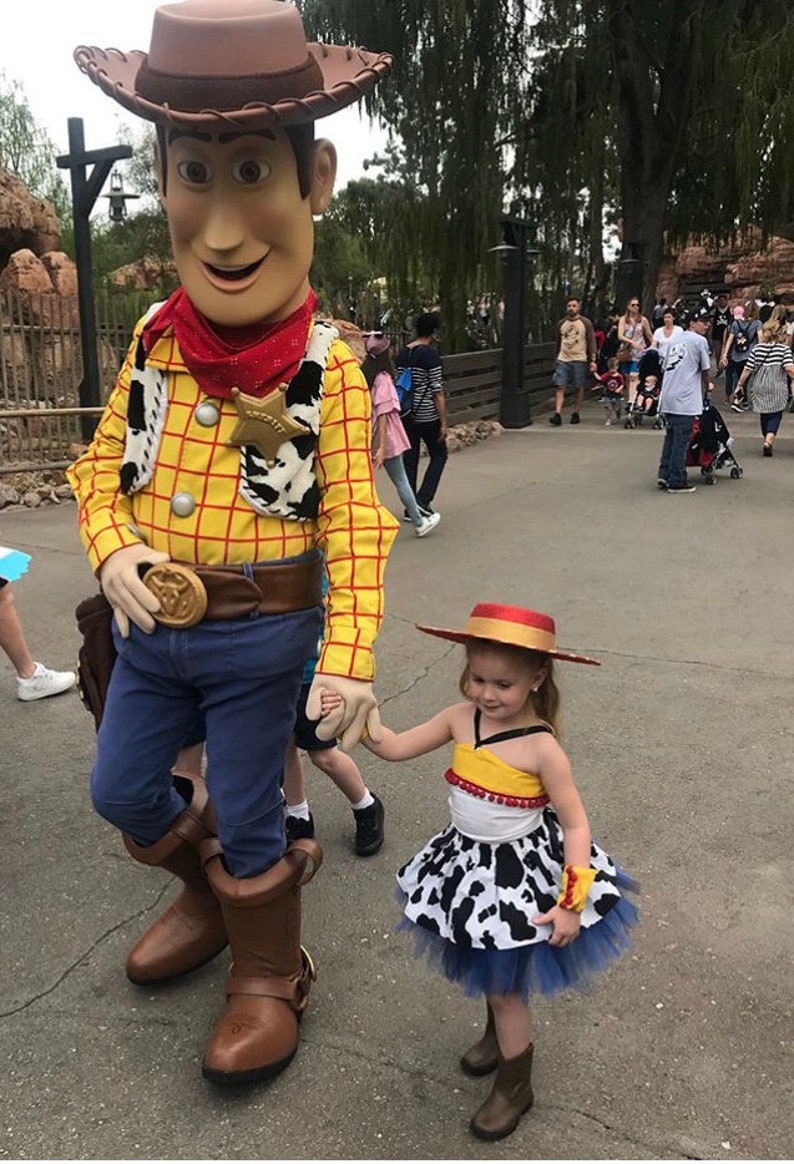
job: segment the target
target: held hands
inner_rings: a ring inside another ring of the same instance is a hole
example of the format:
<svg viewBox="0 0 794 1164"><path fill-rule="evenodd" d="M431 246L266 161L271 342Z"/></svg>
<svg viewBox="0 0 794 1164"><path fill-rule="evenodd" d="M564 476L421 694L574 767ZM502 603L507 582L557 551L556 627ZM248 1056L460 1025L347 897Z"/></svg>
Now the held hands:
<svg viewBox="0 0 794 1164"><path fill-rule="evenodd" d="M308 696L306 712L308 718L312 720L322 719L316 730L317 738L329 740L341 736L340 745L343 751L348 752L361 738L365 728L369 736L377 743L382 739L382 729L371 682L316 672Z"/></svg>
<svg viewBox="0 0 794 1164"><path fill-rule="evenodd" d="M155 627L154 613L160 610L160 602L143 583L138 572L138 567L142 565L150 566L171 560L168 554L152 550L140 542L115 551L100 567L99 578L101 587L114 610L114 617L122 637L128 638L130 620L147 633L152 633Z"/></svg>
<svg viewBox="0 0 794 1164"><path fill-rule="evenodd" d="M532 920L534 925L552 924L553 932L548 945L560 947L570 944L578 935L581 925L581 917L580 913L556 905L545 914L535 916Z"/></svg>

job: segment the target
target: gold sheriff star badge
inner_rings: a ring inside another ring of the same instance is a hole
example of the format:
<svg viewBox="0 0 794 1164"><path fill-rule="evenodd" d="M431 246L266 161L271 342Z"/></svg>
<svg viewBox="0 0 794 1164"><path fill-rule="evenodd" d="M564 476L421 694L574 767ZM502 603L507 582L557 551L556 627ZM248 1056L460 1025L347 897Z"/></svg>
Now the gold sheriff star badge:
<svg viewBox="0 0 794 1164"><path fill-rule="evenodd" d="M279 447L287 440L308 434L310 430L304 425L294 420L286 411L285 396L288 385L282 384L264 399L245 394L235 387L231 390L233 399L239 418L230 439L226 442L227 446L253 445L264 457L269 468L273 467Z"/></svg>

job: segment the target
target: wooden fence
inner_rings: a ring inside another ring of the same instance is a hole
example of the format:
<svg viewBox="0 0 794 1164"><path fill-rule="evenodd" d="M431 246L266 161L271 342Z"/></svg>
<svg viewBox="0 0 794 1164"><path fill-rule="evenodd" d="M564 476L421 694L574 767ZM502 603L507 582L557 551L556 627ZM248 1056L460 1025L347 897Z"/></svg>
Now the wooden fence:
<svg viewBox="0 0 794 1164"><path fill-rule="evenodd" d="M76 301L51 294L38 296L9 291L0 294L0 474L65 468L71 463L70 446L81 441L81 420L87 415L98 415L102 409L81 409L79 399L82 363ZM443 357L449 424L499 418L501 387L501 348ZM106 395L125 356L134 322L145 309L147 301L129 297L111 297L97 302L97 339L100 373ZM539 345L526 348L525 382L533 412L547 410L551 395L552 345Z"/></svg>

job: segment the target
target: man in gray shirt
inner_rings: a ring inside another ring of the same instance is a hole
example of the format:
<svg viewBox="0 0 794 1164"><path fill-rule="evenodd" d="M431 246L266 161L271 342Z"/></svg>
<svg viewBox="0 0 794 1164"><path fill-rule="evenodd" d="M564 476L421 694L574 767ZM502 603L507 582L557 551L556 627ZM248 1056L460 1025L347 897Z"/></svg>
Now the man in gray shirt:
<svg viewBox="0 0 794 1164"><path fill-rule="evenodd" d="M695 492L695 485L688 482L686 471L686 452L693 431L695 418L702 413L704 397L709 393L710 351L705 337L711 322L711 311L704 302L695 309L688 329L668 349L665 356L660 406L666 425L657 478L659 487L672 494Z"/></svg>

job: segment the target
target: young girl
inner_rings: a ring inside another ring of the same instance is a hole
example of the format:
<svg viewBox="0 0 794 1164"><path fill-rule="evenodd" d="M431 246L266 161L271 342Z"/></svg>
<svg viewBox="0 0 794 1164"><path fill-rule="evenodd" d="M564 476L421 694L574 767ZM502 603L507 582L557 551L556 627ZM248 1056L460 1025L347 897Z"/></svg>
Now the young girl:
<svg viewBox="0 0 794 1164"><path fill-rule="evenodd" d="M366 355L361 366L372 396L373 441L372 450L374 468L384 467L393 484L418 537L424 537L440 522L440 515L427 513L420 509L407 477L402 455L410 446L400 416L400 408L394 381L394 369L389 352L389 339L381 332L365 333Z"/></svg>
<svg viewBox="0 0 794 1164"><path fill-rule="evenodd" d="M454 741L452 767L446 772L452 821L396 874L406 916L400 927L413 928L421 951L469 995L485 994L488 1018L484 1037L461 1058L462 1069L473 1076L496 1072L492 1090L470 1122L474 1135L492 1141L510 1134L533 1102L531 1079L533 1043L529 995L578 986L629 945L628 931L638 915L621 891L637 888L591 838L588 820L556 731L559 697L553 674L554 659L597 665L596 660L556 649L555 621L543 614L510 605L478 604L461 632L421 626L422 632L465 644L467 662L459 684L466 701L454 704L420 726L397 734L384 727L379 739L367 739L364 746L386 760L409 760ZM340 700L330 692L323 696L323 714L339 713Z"/></svg>

